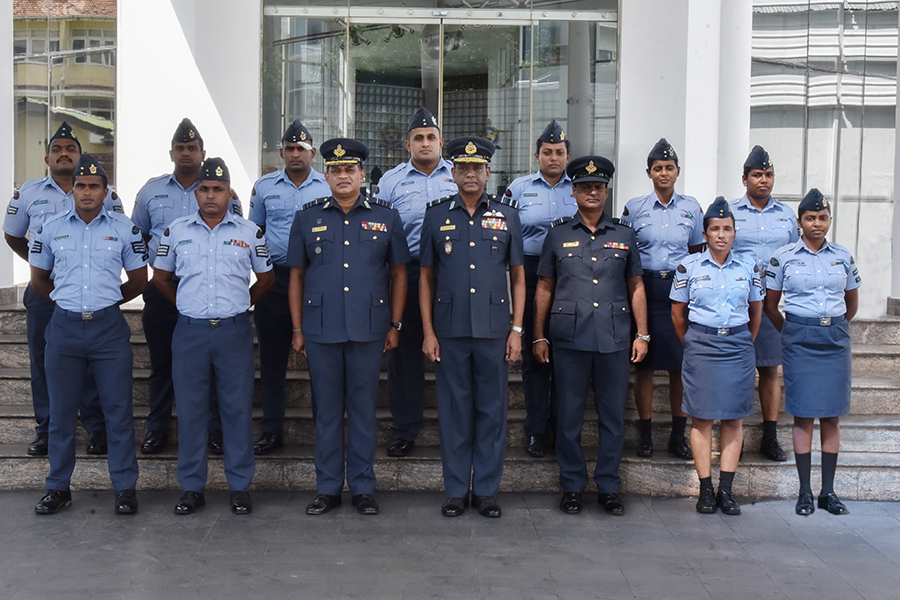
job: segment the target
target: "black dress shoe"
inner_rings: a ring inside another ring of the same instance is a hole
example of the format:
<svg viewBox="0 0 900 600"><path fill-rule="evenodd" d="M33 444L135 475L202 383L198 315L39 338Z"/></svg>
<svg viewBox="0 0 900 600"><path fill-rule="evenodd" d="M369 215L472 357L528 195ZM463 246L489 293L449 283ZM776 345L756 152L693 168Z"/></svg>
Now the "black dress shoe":
<svg viewBox="0 0 900 600"><path fill-rule="evenodd" d="M581 512L582 508L582 492L564 492L560 501L559 508L564 512L568 514L577 514Z"/></svg>
<svg viewBox="0 0 900 600"><path fill-rule="evenodd" d="M441 514L446 517L454 517L461 516L464 512L469 503L467 495L465 498L452 497L448 497L441 507Z"/></svg>
<svg viewBox="0 0 900 600"><path fill-rule="evenodd" d="M99 431L90 434L88 440L86 451L87 454L92 455L106 455L108 451L107 435L105 431Z"/></svg>
<svg viewBox="0 0 900 600"><path fill-rule="evenodd" d="M823 509L834 515L846 515L850 513L849 509L840 501L834 492L830 492L826 494L818 496L818 508Z"/></svg>
<svg viewBox="0 0 900 600"><path fill-rule="evenodd" d="M249 493L246 491L232 491L230 494L231 510L234 515L247 515L251 513L253 508Z"/></svg>
<svg viewBox="0 0 900 600"><path fill-rule="evenodd" d="M708 488L701 488L699 497L696 506L697 512L703 514L714 514L717 510L715 494L715 490L712 487Z"/></svg>
<svg viewBox="0 0 900 600"><path fill-rule="evenodd" d="M159 431L148 431L141 445L141 454L156 454L162 451L166 447L168 442L166 433Z"/></svg>
<svg viewBox="0 0 900 600"><path fill-rule="evenodd" d="M132 515L137 513L138 509L138 502L136 497L136 493L134 489L127 489L116 492L115 503L115 513L123 515Z"/></svg>
<svg viewBox="0 0 900 600"><path fill-rule="evenodd" d="M223 435L221 430L213 430L208 433L207 447L210 453L214 455L224 455L224 450Z"/></svg>
<svg viewBox="0 0 900 600"><path fill-rule="evenodd" d="M415 445L414 440L404 440L396 437L387 448L387 456L392 457L404 457L410 454Z"/></svg>
<svg viewBox="0 0 900 600"><path fill-rule="evenodd" d="M342 499L340 495L318 494L312 503L308 504L305 512L310 515L320 515L326 513L333 508L341 505Z"/></svg>
<svg viewBox="0 0 900 600"><path fill-rule="evenodd" d="M786 460L786 453L784 452L777 439L778 438L763 438L760 447L760 451L763 455L771 460L781 462Z"/></svg>
<svg viewBox="0 0 900 600"><path fill-rule="evenodd" d="M28 456L46 456L48 453L48 433L39 433L28 447L27 452Z"/></svg>
<svg viewBox="0 0 900 600"><path fill-rule="evenodd" d="M501 517L502 513L501 507L492 496L481 496L473 495L472 500L473 507L478 511L480 515L490 518L497 518Z"/></svg>
<svg viewBox="0 0 900 600"><path fill-rule="evenodd" d="M54 514L61 508L70 506L71 502L71 494L70 490L47 490L47 492L35 506L34 510L36 514Z"/></svg>
<svg viewBox="0 0 900 600"><path fill-rule="evenodd" d="M653 448L652 439L642 439L638 444L636 450L636 455L639 457L651 457L653 452Z"/></svg>
<svg viewBox="0 0 900 600"><path fill-rule="evenodd" d="M198 492L188 491L183 493L175 507L174 512L177 515L186 515L191 514L201 507L205 505L205 496L203 492Z"/></svg>
<svg viewBox="0 0 900 600"><path fill-rule="evenodd" d="M669 439L668 448L668 453L680 459L687 460L692 460L692 452L685 439L684 435L672 434Z"/></svg>
<svg viewBox="0 0 900 600"><path fill-rule="evenodd" d="M616 516L623 516L625 512L624 506L617 493L598 493L598 502L608 514Z"/></svg>
<svg viewBox="0 0 900 600"><path fill-rule="evenodd" d="M257 455L268 455L283 447L283 439L281 434L271 434L263 432L254 445L254 453Z"/></svg>
<svg viewBox="0 0 900 600"><path fill-rule="evenodd" d="M351 501L352 506L356 507L358 513L364 515L377 515L379 512L379 506L372 494L360 494L352 496Z"/></svg>
<svg viewBox="0 0 900 600"><path fill-rule="evenodd" d="M528 444L526 450L531 457L540 458L545 457L545 444L543 435L533 435L528 437Z"/></svg>
<svg viewBox="0 0 900 600"><path fill-rule="evenodd" d="M802 516L810 516L815 510L812 494L807 492L800 492L795 507L796 514Z"/></svg>
<svg viewBox="0 0 900 600"><path fill-rule="evenodd" d="M734 499L732 490L728 490L720 488L717 493L716 498L716 505L725 515L736 516L741 514L741 508Z"/></svg>

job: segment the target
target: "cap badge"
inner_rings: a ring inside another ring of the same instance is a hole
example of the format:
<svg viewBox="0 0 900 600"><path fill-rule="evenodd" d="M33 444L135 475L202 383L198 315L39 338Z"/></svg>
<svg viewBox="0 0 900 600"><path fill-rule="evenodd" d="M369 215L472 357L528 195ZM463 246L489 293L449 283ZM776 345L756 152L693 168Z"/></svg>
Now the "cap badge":
<svg viewBox="0 0 900 600"><path fill-rule="evenodd" d="M302 131L301 131L300 135L300 139L301 141L305 141L307 137L306 133Z"/></svg>
<svg viewBox="0 0 900 600"><path fill-rule="evenodd" d="M477 148L476 146L473 142L469 141L465 147L464 150L466 154L471 155L476 153L477 152Z"/></svg>
<svg viewBox="0 0 900 600"><path fill-rule="evenodd" d="M824 199L823 197L822 205L823 207L827 207L828 205L827 199Z"/></svg>
<svg viewBox="0 0 900 600"><path fill-rule="evenodd" d="M188 132L188 134L189 138L193 139L195 137L195 133L191 128Z"/></svg>
<svg viewBox="0 0 900 600"><path fill-rule="evenodd" d="M217 167L215 172L216 176L220 177L223 175L223 171L221 167Z"/></svg>
<svg viewBox="0 0 900 600"><path fill-rule="evenodd" d="M431 117L431 120L435 127L436 125L437 127L437 121L435 116L433 114Z"/></svg>
<svg viewBox="0 0 900 600"><path fill-rule="evenodd" d="M97 169L96 165L92 164L91 163L89 170L91 174L95 174L97 173Z"/></svg>
<svg viewBox="0 0 900 600"><path fill-rule="evenodd" d="M565 139L565 134L564 132L560 132L559 139L560 137L560 141L564 141Z"/></svg>
<svg viewBox="0 0 900 600"><path fill-rule="evenodd" d="M334 151L333 152L335 156L339 158L345 155L347 151L343 149L341 144L338 144Z"/></svg>
<svg viewBox="0 0 900 600"><path fill-rule="evenodd" d="M597 168L594 164L593 160L591 160L587 166L586 165L585 169L589 174L593 174L597 169Z"/></svg>

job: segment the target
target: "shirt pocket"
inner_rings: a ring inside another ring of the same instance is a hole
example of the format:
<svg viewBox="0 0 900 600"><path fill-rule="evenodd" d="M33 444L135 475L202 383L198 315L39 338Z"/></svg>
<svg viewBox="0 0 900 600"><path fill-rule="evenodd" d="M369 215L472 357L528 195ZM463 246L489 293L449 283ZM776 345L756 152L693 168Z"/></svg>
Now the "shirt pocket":
<svg viewBox="0 0 900 600"><path fill-rule="evenodd" d="M605 248L601 250L602 266L605 275L610 276L614 276L620 279L624 277L624 273L628 250L609 248Z"/></svg>
<svg viewBox="0 0 900 600"><path fill-rule="evenodd" d="M370 325L370 333L385 333L390 325L390 305L389 298L384 294L376 292L371 294Z"/></svg>
<svg viewBox="0 0 900 600"><path fill-rule="evenodd" d="M611 306L614 340L618 343L628 342L631 338L631 324L632 322L630 305L626 302L612 302Z"/></svg>
<svg viewBox="0 0 900 600"><path fill-rule="evenodd" d="M727 294L727 300L730 306L735 308L743 306L749 307L749 294L752 281L748 278L743 278L739 279L732 277L726 282Z"/></svg>
<svg viewBox="0 0 900 600"><path fill-rule="evenodd" d="M190 244L176 245L175 250L176 263L175 264L175 273L178 278L183 278L189 274L195 274L204 273L206 265L201 263L202 259L199 244Z"/></svg>
<svg viewBox="0 0 900 600"><path fill-rule="evenodd" d="M807 264L789 263L784 268L783 285L784 291L801 292L809 292L813 290L815 286L815 279L811 265Z"/></svg>
<svg viewBox="0 0 900 600"><path fill-rule="evenodd" d="M497 229L488 229L482 228L482 239L486 242L490 244L491 250L491 257L497 261L504 261L507 255L507 251L509 236L509 232Z"/></svg>
<svg viewBox="0 0 900 600"><path fill-rule="evenodd" d="M573 341L575 336L576 324L576 313L577 303L573 301L564 301L560 300L553 303L549 317L549 333L551 341Z"/></svg>
<svg viewBox="0 0 900 600"><path fill-rule="evenodd" d="M689 291L690 301L695 304L710 310L714 311L718 304L721 303L721 298L714 287L711 279L691 279L689 285ZM725 298L723 293L722 298Z"/></svg>
<svg viewBox="0 0 900 600"><path fill-rule="evenodd" d="M389 236L387 231L379 231L362 229L359 233L360 249L360 257L362 261L374 265L386 263L387 251L387 244Z"/></svg>
<svg viewBox="0 0 900 600"><path fill-rule="evenodd" d="M510 314L509 305L506 292L498 292L496 291L491 293L490 315L490 323L491 331L508 331L510 328Z"/></svg>
<svg viewBox="0 0 900 600"><path fill-rule="evenodd" d="M439 291L435 296L433 320L435 333L448 334L452 331L453 320L452 319L452 295L450 291Z"/></svg>
<svg viewBox="0 0 900 600"><path fill-rule="evenodd" d="M326 229L327 230L315 233L310 233L306 240L306 249L310 264L327 264L333 261L335 252L334 247L334 230Z"/></svg>
<svg viewBox="0 0 900 600"><path fill-rule="evenodd" d="M174 219L174 199L169 197L162 198L154 198L148 201L148 211L152 225L157 226L168 227Z"/></svg>
<svg viewBox="0 0 900 600"><path fill-rule="evenodd" d="M92 251L92 259L98 265L106 269L117 271L122 265L122 242L119 240L112 240L102 239L95 242Z"/></svg>
<svg viewBox="0 0 900 600"><path fill-rule="evenodd" d="M50 245L52 249L54 260L53 270L57 272L61 270L77 264L76 243L73 238L67 237L66 239L56 240L52 241Z"/></svg>
<svg viewBox="0 0 900 600"><path fill-rule="evenodd" d="M583 270L583 249L580 245L576 247L562 248L557 259L557 272L560 278L567 277L576 277L580 276Z"/></svg>
<svg viewBox="0 0 900 600"><path fill-rule="evenodd" d="M836 264L834 265L828 265L826 269L825 280L825 287L826 291L834 293L843 293L847 283L847 270L843 264Z"/></svg>
<svg viewBox="0 0 900 600"><path fill-rule="evenodd" d="M224 268L225 273L232 276L245 277L249 278L249 273L251 268L250 247L227 244L222 244L219 254L219 260Z"/></svg>
<svg viewBox="0 0 900 600"><path fill-rule="evenodd" d="M48 201L45 202L39 201L30 205L27 211L30 226L36 230L40 224L42 224L51 216L57 213L57 207L55 203Z"/></svg>
<svg viewBox="0 0 900 600"><path fill-rule="evenodd" d="M316 336L321 335L323 330L322 294L308 294L303 304L302 317L302 328L303 332L309 335Z"/></svg>

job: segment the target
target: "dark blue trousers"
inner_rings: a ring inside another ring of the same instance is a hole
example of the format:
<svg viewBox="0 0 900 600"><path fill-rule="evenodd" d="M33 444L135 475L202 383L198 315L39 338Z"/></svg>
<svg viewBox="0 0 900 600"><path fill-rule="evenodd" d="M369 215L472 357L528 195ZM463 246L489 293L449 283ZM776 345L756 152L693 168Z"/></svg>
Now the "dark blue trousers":
<svg viewBox="0 0 900 600"><path fill-rule="evenodd" d="M556 419L556 391L551 385L552 363L539 363L532 353L534 337L534 301L537 285L539 256L526 255L524 263L526 290L523 327L524 331L522 342L522 375L526 417L524 423L525 436L548 434L555 429Z"/></svg>
<svg viewBox="0 0 900 600"><path fill-rule="evenodd" d="M254 379L253 336L249 316L244 313L228 319L222 319L220 325L212 328L206 320L193 320L181 315L174 329L172 349L173 361L172 374L178 414L179 447L178 466L178 481L184 491L203 492L206 486L208 474L206 445L210 399L214 386L218 391L218 400L224 444L224 467L226 479L232 491L245 491L249 489L255 470L255 460L253 448L252 405Z"/></svg>
<svg viewBox="0 0 900 600"><path fill-rule="evenodd" d="M619 466L624 443L624 412L629 374L630 349L609 353L603 353L562 349L558 347L554 350L553 362L558 401L556 453L560 469L560 484L564 492L582 492L588 483L586 463L581 443L585 409L589 386L593 389L599 429L599 446L594 479L599 493L616 493L620 488Z"/></svg>
<svg viewBox="0 0 900 600"><path fill-rule="evenodd" d="M130 339L131 331L117 305L95 312L91 320L83 320L81 313L73 313L57 307L46 330L45 368L48 374L47 383L50 398L49 451L50 471L46 479L47 490L68 490L75 463L75 433L77 420L78 400L84 396L86 374L89 370L94 374L102 410L106 417L106 429L108 440L108 467L114 490L134 489L139 474L135 451L135 436L132 397L132 380L133 358Z"/></svg>
<svg viewBox="0 0 900 600"><path fill-rule="evenodd" d="M495 339L469 338L439 338L441 362L436 363L436 376L442 461L445 490L449 497L465 497L471 488L475 495L492 496L498 492L504 464L507 436L508 380L509 367L505 359L506 337Z"/></svg>
<svg viewBox="0 0 900 600"><path fill-rule="evenodd" d="M422 429L425 391L425 377L424 358L422 350L424 338L419 302L419 289L420 267L418 262L407 263L407 294L398 346L389 352L387 358L389 407L394 421L391 427L392 437L413 442Z"/></svg>
<svg viewBox="0 0 900 600"><path fill-rule="evenodd" d="M282 434L285 416L286 396L285 387L287 368L292 346L292 324L288 301L289 268L275 265L274 270L276 282L256 304L253 312L259 346L263 417L261 428L265 434Z"/></svg>
<svg viewBox="0 0 900 600"><path fill-rule="evenodd" d="M24 293L23 302L26 309L26 331L29 350L32 394L36 425L35 430L37 434L47 434L50 415L50 404L45 371L45 333L54 311L55 303L35 292L29 282ZM88 371L85 378L83 396L79 405L82 426L90 433L105 431L104 419L93 375Z"/></svg>
<svg viewBox="0 0 900 600"><path fill-rule="evenodd" d="M143 295L144 305L141 317L145 337L150 355L151 371L149 379L149 401L150 411L147 421L147 430L168 433L174 402L174 387L172 381L172 342L173 334L178 318L178 311L174 304L160 292L151 282ZM221 430L218 406L214 385L210 406L209 430Z"/></svg>
<svg viewBox="0 0 900 600"><path fill-rule="evenodd" d="M317 493L335 495L342 493L345 476L344 461L344 414L346 410L348 425L346 452L346 479L352 495L374 493L376 482L374 470L377 436L376 407L380 368L383 354L384 340L369 342L318 343L306 341L306 347L312 387L316 400L315 429L315 456Z"/></svg>

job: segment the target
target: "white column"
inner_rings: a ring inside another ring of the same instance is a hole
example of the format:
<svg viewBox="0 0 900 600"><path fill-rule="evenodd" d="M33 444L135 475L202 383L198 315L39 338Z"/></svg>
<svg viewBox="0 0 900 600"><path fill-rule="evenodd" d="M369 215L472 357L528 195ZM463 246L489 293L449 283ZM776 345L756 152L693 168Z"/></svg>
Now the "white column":
<svg viewBox="0 0 900 600"><path fill-rule="evenodd" d="M739 197L745 192L741 182L742 166L749 151L750 139L750 112L752 25L752 0L729 0L721 3L721 17L719 73L718 142L717 194L723 195L729 200Z"/></svg>
<svg viewBox="0 0 900 600"><path fill-rule="evenodd" d="M900 315L900 135L895 135L895 156L892 223L892 256L891 279L891 291L890 296L887 300L887 315ZM898 61L897 70L898 79L895 123L900 123L900 61Z"/></svg>
<svg viewBox="0 0 900 600"><path fill-rule="evenodd" d="M4 157L0 162L0 197L5 216L6 203L13 193L14 143L14 109L13 44L13 0L1 0L0 5L0 106L0 156ZM0 289L11 286L15 283L14 270L14 255L5 242L0 242Z"/></svg>

